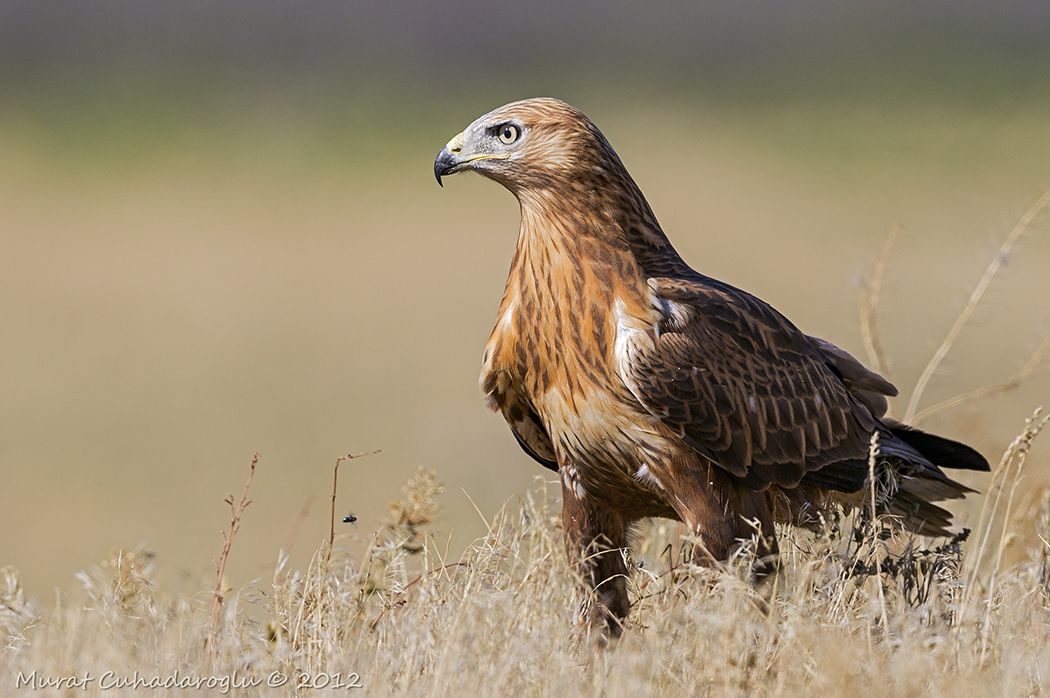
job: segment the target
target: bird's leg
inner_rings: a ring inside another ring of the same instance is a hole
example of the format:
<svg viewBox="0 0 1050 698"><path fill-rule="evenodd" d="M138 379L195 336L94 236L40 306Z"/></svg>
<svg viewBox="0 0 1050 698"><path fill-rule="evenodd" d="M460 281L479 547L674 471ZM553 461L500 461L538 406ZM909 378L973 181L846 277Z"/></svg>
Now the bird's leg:
<svg viewBox="0 0 1050 698"><path fill-rule="evenodd" d="M595 593L597 605L592 620L605 622L612 638L619 636L630 607L626 584L627 571L622 550L626 547L626 525L622 517L613 510L588 497L583 485L577 476L574 466L564 464L560 469L562 484L563 504L562 508L565 542L570 564L577 566L584 583Z"/></svg>
<svg viewBox="0 0 1050 698"><path fill-rule="evenodd" d="M669 490L669 500L681 519L700 540L694 548L693 561L699 564L710 565L728 560L743 540L749 540L757 535L754 572L759 580L776 570L778 550L772 517L766 493L754 491L741 485L728 473L708 461L701 466L675 469L679 476L660 480Z"/></svg>

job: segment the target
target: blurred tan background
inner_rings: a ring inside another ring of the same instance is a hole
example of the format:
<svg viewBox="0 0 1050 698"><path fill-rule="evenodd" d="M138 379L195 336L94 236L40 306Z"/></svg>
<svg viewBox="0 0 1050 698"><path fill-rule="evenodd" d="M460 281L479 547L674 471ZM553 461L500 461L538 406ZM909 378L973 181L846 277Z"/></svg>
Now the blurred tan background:
<svg viewBox="0 0 1050 698"><path fill-rule="evenodd" d="M49 604L53 586L71 587L75 571L102 560L114 546L155 550L162 578L208 578L229 516L223 497L240 493L253 452L263 454L227 573L235 586L268 576L306 501L314 498L292 558L299 567L327 536L332 466L337 456L380 448L383 453L342 466L338 515L354 512L361 524L339 532L364 538L417 467L434 468L446 485L441 530L455 555L485 530L466 495L488 516L547 473L520 451L501 419L483 408L476 378L515 243L519 212L511 194L475 176L434 183L431 161L441 146L475 117L509 100L551 94L577 105L601 127L644 190L666 231L689 263L770 301L802 328L864 357L857 320L858 294L894 224L904 228L888 266L881 317L882 340L905 398L1005 235L1050 183L1050 8L1038 2L793 3L776 9L752 2L561 3L397 2L57 2L17 0L0 4L0 563L19 567L29 595ZM923 399L926 405L1013 375L1050 328L1050 216L1034 224ZM1044 376L1013 393L944 414L924 427L974 444L994 462L1035 406L1050 402L1050 379ZM1048 477L1046 440L1033 450L1026 497Z"/></svg>

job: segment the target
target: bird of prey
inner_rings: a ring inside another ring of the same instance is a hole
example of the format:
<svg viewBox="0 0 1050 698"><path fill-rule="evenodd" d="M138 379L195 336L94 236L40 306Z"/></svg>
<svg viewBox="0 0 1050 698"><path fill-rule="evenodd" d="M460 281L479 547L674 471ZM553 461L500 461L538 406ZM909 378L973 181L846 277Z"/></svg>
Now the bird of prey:
<svg viewBox="0 0 1050 698"><path fill-rule="evenodd" d="M726 559L740 542L758 532L758 551L775 561L774 521L806 526L808 513L833 498L866 491L870 442L877 433L880 465L891 475L884 506L918 534L945 535L951 514L932 502L960 498L972 490L946 476L941 468L989 470L987 461L970 447L913 429L886 418L887 396L897 395L894 386L834 344L805 334L762 299L689 268L672 246L640 190L603 134L577 109L557 99L541 98L510 103L477 119L439 151L434 166L436 178L472 170L508 188L521 204L521 226L505 292L485 353L480 383L488 405L502 414L525 453L561 475L564 532L569 556L582 566L583 580L597 592L598 610L615 635L629 611L623 550L629 525L641 517L658 516L682 520L697 537L696 560L709 563Z"/></svg>

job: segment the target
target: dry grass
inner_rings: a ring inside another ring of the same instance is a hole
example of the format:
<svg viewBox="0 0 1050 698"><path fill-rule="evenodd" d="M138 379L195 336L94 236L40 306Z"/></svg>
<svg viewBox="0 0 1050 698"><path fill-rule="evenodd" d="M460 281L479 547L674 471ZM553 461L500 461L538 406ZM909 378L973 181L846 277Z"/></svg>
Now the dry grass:
<svg viewBox="0 0 1050 698"><path fill-rule="evenodd" d="M366 695L637 695L791 696L814 690L821 695L1038 695L1050 683L1050 578L1046 548L1030 550L1023 564L1001 570L1002 553L1015 531L1014 495L1025 453L1047 419L1036 416L1004 455L969 565L962 564L961 536L925 550L888 520L866 510L833 517L819 534L782 530L783 569L759 589L746 582L750 561L747 548L721 570L700 569L680 560L680 542L667 522L653 520L639 529L631 566L634 606L624 638L602 651L580 619L581 599L564 556L554 489L542 483L488 521L489 532L458 561L446 560L443 543L429 533L442 487L433 474L421 471L406 485L389 518L374 531L366 555L356 559L322 541L307 571L289 571L283 551L271 581L225 594L213 645L209 645L211 591L187 598L153 587L151 559L140 550L116 552L106 564L80 575L81 589L59 595L55 608L41 614L26 605L14 572L4 569L0 617L5 648L0 657L5 694L19 681L92 677L87 695L121 695L105 687L123 678L189 682L162 695L202 695L197 682L259 684L231 695L292 695L294 683L359 685ZM1039 536L1047 540L1050 499L1043 496Z"/></svg>

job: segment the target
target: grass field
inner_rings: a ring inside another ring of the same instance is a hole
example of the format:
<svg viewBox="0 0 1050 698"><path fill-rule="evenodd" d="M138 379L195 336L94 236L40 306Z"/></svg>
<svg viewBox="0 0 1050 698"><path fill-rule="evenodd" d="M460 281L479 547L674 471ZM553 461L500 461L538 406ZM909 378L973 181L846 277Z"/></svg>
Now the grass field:
<svg viewBox="0 0 1050 698"><path fill-rule="evenodd" d="M884 521L861 512L831 519L817 535L783 530L781 572L757 588L748 581L751 559L745 549L721 570L700 569L682 560L677 529L655 520L639 528L631 558L633 610L623 637L606 647L581 619L581 597L563 553L555 490L542 483L509 502L487 523L488 533L456 560L430 528L440 510L441 483L423 469L413 477L359 559L322 544L305 570L292 570L282 553L271 578L225 593L220 613L209 618L210 592L176 596L153 586L153 561L140 550L114 552L105 564L78 575L79 589L59 596L55 608L40 618L25 603L7 567L0 609L7 644L0 667L8 687L46 694L83 688L86 695L139 695L154 688L168 695L200 695L202 691L235 695L308 695L338 690L373 695L790 696L812 691L828 696L972 695L1029 696L1043 692L1050 653L1050 571L1046 546L1028 550L1022 562L1005 569L1002 555L1013 533L1014 497L1030 444L1047 419L1033 419L995 470L991 504L974 532L975 550L964 560L958 539L927 548ZM1050 536L1050 497L1044 493L1034 524L1039 537Z"/></svg>
<svg viewBox="0 0 1050 698"><path fill-rule="evenodd" d="M553 521L559 506L499 418L484 411L475 382L513 249L518 211L510 195L480 178L457 178L439 190L430 167L438 148L477 115L519 94L456 103L276 108L266 101L184 113L168 105L8 103L0 112L0 531L0 565L6 565L2 676L126 673L265 676L272 671L359 674L367 695L643 694L796 695L806 686L824 695L1037 695L1049 682L1041 488L1050 480L1047 440L1035 440L1008 519L979 527L980 496L961 506L959 519L1004 557L967 555L960 573L947 562L921 604L888 572L885 598L849 561L871 562L843 530L789 545L785 569L772 588L751 589L736 570L635 576L639 601L628 633L615 647L597 653L573 614L579 605ZM805 330L864 357L857 311L862 288L893 225L903 226L888 264L879 316L881 339L905 398L1008 231L1048 186L1050 117L1042 101L956 105L804 96L771 104L688 100L628 103L583 92L559 95L583 108L610 138L687 262L768 300ZM923 406L1011 377L1048 330L1046 215L1032 224L929 388ZM924 426L974 445L994 462L1050 391L1046 375L1012 392L941 414ZM262 454L226 572L229 583L213 659L204 654L214 569L229 513L221 499L242 486L245 467L255 451ZM422 553L404 548L404 522L380 526L402 484L421 466L436 471L445 492L415 497L425 513ZM359 525L342 525L326 571L331 466L339 455L375 449L383 453L341 465L338 519L352 511ZM676 532L654 525L639 535L638 552L658 574L668 566L661 541L677 545ZM974 475L966 483L988 493L989 478Z"/></svg>

